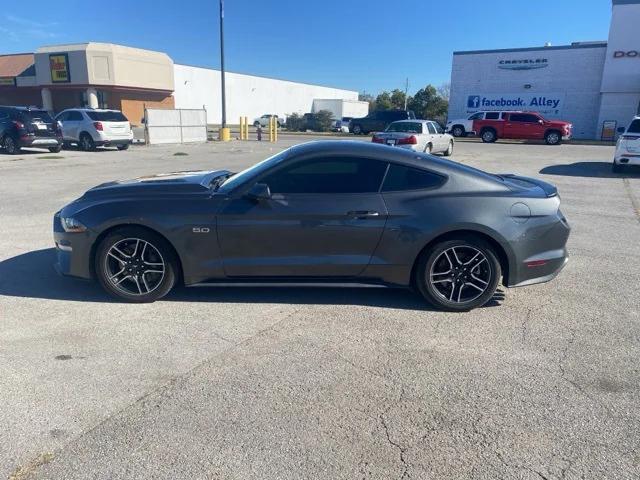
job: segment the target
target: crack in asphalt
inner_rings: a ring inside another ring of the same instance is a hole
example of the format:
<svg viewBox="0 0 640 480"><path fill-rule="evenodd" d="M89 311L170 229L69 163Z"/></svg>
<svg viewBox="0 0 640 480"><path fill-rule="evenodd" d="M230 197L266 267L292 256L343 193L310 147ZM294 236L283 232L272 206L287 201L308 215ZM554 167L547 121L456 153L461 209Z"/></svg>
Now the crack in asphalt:
<svg viewBox="0 0 640 480"><path fill-rule="evenodd" d="M381 414L380 412L379 418L385 432L386 438L389 444L398 449L399 453L399 458L403 466L403 470L402 475L398 478L401 480L407 478L411 478L409 472L410 464L406 461L405 454L408 449L407 447L404 447L392 439L385 417L392 407L390 404ZM396 403L400 403L405 393L405 389L401 385L401 390L400 394Z"/></svg>

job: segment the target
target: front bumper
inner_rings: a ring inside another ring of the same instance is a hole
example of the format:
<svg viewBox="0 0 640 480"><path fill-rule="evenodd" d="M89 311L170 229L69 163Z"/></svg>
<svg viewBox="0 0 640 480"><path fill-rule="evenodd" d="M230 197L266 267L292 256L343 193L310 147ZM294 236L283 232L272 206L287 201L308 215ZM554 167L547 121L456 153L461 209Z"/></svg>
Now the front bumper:
<svg viewBox="0 0 640 480"><path fill-rule="evenodd" d="M65 232L60 221L60 216L55 214L53 224L53 234L56 250L56 262L54 265L55 270L61 275L77 277L85 279L89 279L93 278L92 267L91 263L92 249L95 239L95 235L89 230L82 233L69 233Z"/></svg>

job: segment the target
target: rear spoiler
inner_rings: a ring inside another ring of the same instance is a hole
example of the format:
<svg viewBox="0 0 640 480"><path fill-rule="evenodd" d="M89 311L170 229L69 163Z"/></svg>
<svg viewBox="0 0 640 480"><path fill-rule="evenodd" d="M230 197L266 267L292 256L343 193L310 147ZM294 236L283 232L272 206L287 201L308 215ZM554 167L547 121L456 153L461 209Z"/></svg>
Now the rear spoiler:
<svg viewBox="0 0 640 480"><path fill-rule="evenodd" d="M500 176L506 180L513 180L515 184L520 186L525 187L525 184L529 184L529 188L534 186L542 189L547 197L554 197L558 195L557 188L553 185L549 183L534 178L521 176L513 174L500 174Z"/></svg>

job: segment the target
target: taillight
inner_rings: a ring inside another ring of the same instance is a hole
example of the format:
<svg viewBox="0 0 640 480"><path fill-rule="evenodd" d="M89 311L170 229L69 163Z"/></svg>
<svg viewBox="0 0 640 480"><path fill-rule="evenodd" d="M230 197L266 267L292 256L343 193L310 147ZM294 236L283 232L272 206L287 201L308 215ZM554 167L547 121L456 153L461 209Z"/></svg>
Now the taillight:
<svg viewBox="0 0 640 480"><path fill-rule="evenodd" d="M14 120L13 123L16 127L16 128L20 129L24 129L25 128L24 123L20 122L21 121Z"/></svg>
<svg viewBox="0 0 640 480"><path fill-rule="evenodd" d="M93 122L93 124L96 130L99 131L103 131L103 124L100 122Z"/></svg>
<svg viewBox="0 0 640 480"><path fill-rule="evenodd" d="M384 139L380 137L378 137L374 135L372 139L372 142L375 143L384 143Z"/></svg>
<svg viewBox="0 0 640 480"><path fill-rule="evenodd" d="M404 144L415 145L418 143L417 138L415 135L411 135L411 136L404 138L402 138L398 140L398 144Z"/></svg>

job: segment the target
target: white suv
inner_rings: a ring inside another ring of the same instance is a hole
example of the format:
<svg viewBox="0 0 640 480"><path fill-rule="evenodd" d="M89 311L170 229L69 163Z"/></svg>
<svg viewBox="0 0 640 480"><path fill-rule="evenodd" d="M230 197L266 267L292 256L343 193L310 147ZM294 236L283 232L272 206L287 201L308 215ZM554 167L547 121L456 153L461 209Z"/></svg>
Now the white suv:
<svg viewBox="0 0 640 480"><path fill-rule="evenodd" d="M269 126L270 118L275 117L278 125L281 129L285 124L285 118L279 118L278 115L270 114L266 114L255 119L253 125L257 128L258 126L265 127Z"/></svg>
<svg viewBox="0 0 640 480"><path fill-rule="evenodd" d="M494 111L481 111L473 114L466 118L449 120L446 125L445 131L452 134L455 137L462 137L472 133L475 134L473 127L474 120L496 120L500 119L500 112Z"/></svg>
<svg viewBox="0 0 640 480"><path fill-rule="evenodd" d="M133 141L133 133L129 121L120 111L100 109L67 109L57 115L56 119L61 126L64 145L76 144L84 151L94 150L97 146L115 146L120 150L126 150Z"/></svg>
<svg viewBox="0 0 640 480"><path fill-rule="evenodd" d="M636 116L632 121L626 130L618 139L614 156L613 169L614 172L620 172L626 165L640 165L640 116Z"/></svg>

